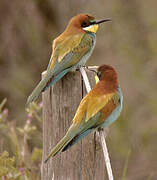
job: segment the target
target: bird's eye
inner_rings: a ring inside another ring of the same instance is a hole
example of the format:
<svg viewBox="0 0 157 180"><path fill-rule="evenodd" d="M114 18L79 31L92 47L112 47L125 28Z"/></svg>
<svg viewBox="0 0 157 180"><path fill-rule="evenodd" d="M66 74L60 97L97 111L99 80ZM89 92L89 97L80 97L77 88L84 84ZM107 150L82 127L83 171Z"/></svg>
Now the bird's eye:
<svg viewBox="0 0 157 180"><path fill-rule="evenodd" d="M81 26L83 27L87 27L88 26L88 22L86 22L84 21Z"/></svg>
<svg viewBox="0 0 157 180"><path fill-rule="evenodd" d="M101 72L97 72L97 75L100 80L101 78Z"/></svg>

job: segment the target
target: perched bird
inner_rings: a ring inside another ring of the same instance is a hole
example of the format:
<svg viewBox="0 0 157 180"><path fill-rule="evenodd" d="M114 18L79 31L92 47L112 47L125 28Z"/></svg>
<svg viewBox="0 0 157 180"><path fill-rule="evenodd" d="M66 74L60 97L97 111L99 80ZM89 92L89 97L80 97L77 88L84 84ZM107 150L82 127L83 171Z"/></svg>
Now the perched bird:
<svg viewBox="0 0 157 180"><path fill-rule="evenodd" d="M64 76L66 74L70 71L74 71L80 67L80 66L84 66L86 62L89 58L94 48L96 40L96 36L95 33L97 32L99 24L105 22L110 21L110 19L108 19L96 21L94 17L90 15L86 14L79 14L71 19L68 25L63 33L53 41L52 49L52 53L45 77L42 79L33 91L31 95L29 96L27 101L26 106L30 104L33 101L37 99L41 92L42 92L51 86Z"/></svg>
<svg viewBox="0 0 157 180"><path fill-rule="evenodd" d="M121 112L123 99L122 93L119 85L118 80L117 74L113 67L112 67L108 65L101 65L97 70L97 74L99 78L99 81L92 89L82 100L79 106L73 119L72 124L68 130L66 134L52 150L45 161L45 164L49 159L49 158L54 156L58 153L66 150L86 136L93 131L97 130L99 128L103 128L107 127L115 121L119 116Z"/></svg>

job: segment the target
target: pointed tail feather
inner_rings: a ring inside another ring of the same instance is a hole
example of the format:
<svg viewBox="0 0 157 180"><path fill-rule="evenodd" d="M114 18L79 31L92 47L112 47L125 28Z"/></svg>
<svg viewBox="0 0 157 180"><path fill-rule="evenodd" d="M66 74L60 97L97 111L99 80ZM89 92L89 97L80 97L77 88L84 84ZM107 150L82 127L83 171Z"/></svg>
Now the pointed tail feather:
<svg viewBox="0 0 157 180"><path fill-rule="evenodd" d="M47 83L44 79L39 82L39 83L28 98L27 100L26 107L28 107L30 103L34 101L38 98L40 94L43 90L45 87Z"/></svg>
<svg viewBox="0 0 157 180"><path fill-rule="evenodd" d="M65 149L64 148L75 136L78 132L78 127L77 125L73 125L72 123L72 125L69 129L65 136L59 141L57 145L53 148L44 162L45 163L52 157L53 157L57 154L63 150L61 149Z"/></svg>
<svg viewBox="0 0 157 180"><path fill-rule="evenodd" d="M96 126L95 125L95 124L99 118L101 114L99 111L98 113L97 113L87 121L85 126L83 125L81 129L80 127L80 132L78 133L77 134L62 150L63 152L65 151L75 144L81 140L86 136L96 129L98 127Z"/></svg>
<svg viewBox="0 0 157 180"><path fill-rule="evenodd" d="M47 162L50 158L54 156L60 152L61 152L64 147L65 145L66 147L66 144L73 138L70 138L70 139L65 136L52 150L44 162L44 163L48 163Z"/></svg>
<svg viewBox="0 0 157 180"><path fill-rule="evenodd" d="M30 103L34 101L39 97L40 93L46 90L53 85L58 81L66 74L70 71L71 68L68 68L66 69L57 75L53 77L52 75L51 77L49 72L48 76L47 74L45 78L41 80L37 86L33 91L30 96L29 96L27 100L26 107L28 107Z"/></svg>
<svg viewBox="0 0 157 180"><path fill-rule="evenodd" d="M89 119L91 120L87 122L85 127L82 123L82 129L80 124L75 124L73 123L66 134L63 138L52 150L45 161L44 160L45 164L49 159L51 156L55 156L58 153L62 151L64 151L68 149L72 146L78 142L83 138L93 131L96 127L94 127L94 125L99 117L100 117L101 113L98 113L95 115L91 118Z"/></svg>
<svg viewBox="0 0 157 180"><path fill-rule="evenodd" d="M97 113L87 121L85 126L83 126L82 130L80 127L80 132L64 147L62 151L65 151L75 144L81 140L86 136L96 129L98 127L96 126L95 125L95 124L99 118L101 114L99 111L98 113Z"/></svg>
<svg viewBox="0 0 157 180"><path fill-rule="evenodd" d="M46 90L57 82L70 71L71 68L68 68L64 70L54 77L52 81L50 81L50 84L49 82L45 89Z"/></svg>

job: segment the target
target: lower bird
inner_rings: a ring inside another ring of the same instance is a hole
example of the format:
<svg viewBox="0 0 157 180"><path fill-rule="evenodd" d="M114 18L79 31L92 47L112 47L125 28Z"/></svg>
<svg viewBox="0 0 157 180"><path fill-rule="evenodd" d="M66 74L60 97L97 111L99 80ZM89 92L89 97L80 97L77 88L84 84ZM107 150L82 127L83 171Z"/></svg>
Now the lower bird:
<svg viewBox="0 0 157 180"><path fill-rule="evenodd" d="M101 65L97 70L97 75L99 79L99 81L85 97L81 101L79 106L73 119L72 124L65 135L54 148L53 148L45 161L45 163L52 157L62 151L62 152L68 149L79 141L93 131L97 130L99 128L103 128L107 127L113 123L119 116L122 110L123 96L118 82L118 78L117 74L115 70L112 66L106 65Z"/></svg>

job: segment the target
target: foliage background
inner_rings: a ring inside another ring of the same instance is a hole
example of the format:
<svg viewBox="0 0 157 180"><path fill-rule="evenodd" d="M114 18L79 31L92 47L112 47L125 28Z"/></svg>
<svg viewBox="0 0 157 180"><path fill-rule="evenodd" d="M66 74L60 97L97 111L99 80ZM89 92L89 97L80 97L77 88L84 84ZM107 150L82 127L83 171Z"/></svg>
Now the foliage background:
<svg viewBox="0 0 157 180"><path fill-rule="evenodd" d="M157 145L156 141L157 131L157 84L156 80L157 72L157 39L156 0L151 0L147 1L137 0L125 1L127 0L112 0L108 1L100 0L95 1L91 0L87 1L83 0L76 1L70 0L65 1L49 0L42 1L40 0L12 0L0 1L0 97L0 101L7 97L7 106L9 109L9 116L8 120L22 126L25 124L26 116L24 108L27 97L40 79L42 71L46 69L50 57L52 40L63 31L71 17L81 12L90 13L99 19L104 18L110 18L114 21L101 25L97 35L97 43L93 54L88 64L90 65L111 64L117 69L121 85L124 95L124 108L120 119L111 128L108 138L108 144L114 172L117 178L121 177L125 161L128 156L128 152L131 152L129 158L127 176L127 180L146 179L156 179L157 175ZM12 152L8 145L8 151Z"/></svg>

